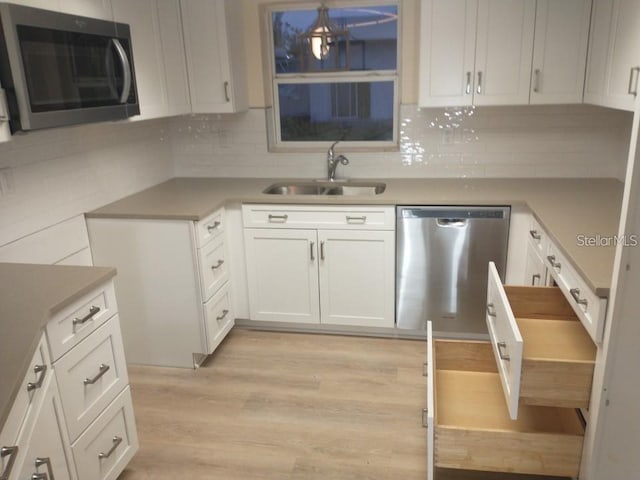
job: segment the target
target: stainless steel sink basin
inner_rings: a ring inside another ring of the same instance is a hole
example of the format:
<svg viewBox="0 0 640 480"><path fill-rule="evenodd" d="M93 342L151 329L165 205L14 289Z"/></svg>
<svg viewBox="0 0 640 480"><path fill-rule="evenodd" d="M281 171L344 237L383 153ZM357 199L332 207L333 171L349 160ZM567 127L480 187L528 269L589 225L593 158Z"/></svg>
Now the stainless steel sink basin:
<svg viewBox="0 0 640 480"><path fill-rule="evenodd" d="M277 195L320 195L343 196L362 196L377 195L383 193L386 187L386 183L376 182L347 182L343 183L325 182L296 182L292 183L276 183L266 188L262 193Z"/></svg>

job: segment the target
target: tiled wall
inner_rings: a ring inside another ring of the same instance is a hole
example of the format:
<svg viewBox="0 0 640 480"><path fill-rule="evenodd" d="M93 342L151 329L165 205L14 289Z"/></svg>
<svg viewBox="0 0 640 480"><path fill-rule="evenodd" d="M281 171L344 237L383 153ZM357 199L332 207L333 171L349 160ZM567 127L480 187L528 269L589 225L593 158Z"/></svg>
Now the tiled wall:
<svg viewBox="0 0 640 480"><path fill-rule="evenodd" d="M0 144L0 246L64 220L160 182L173 176L173 162L165 127L167 120L114 124L107 123L44 131L14 136L10 142Z"/></svg>
<svg viewBox="0 0 640 480"><path fill-rule="evenodd" d="M583 105L571 106L486 107L474 109L419 109L414 105L403 105L401 109L401 151L356 153L338 147L337 151L350 157L350 165L338 167L339 175L353 178L382 177L606 177L623 178L632 117L630 113ZM246 113L221 116L196 116L174 119L170 124L177 176L195 176L323 177L326 173L325 152L305 153L269 153L267 149L266 113L265 109L253 109Z"/></svg>

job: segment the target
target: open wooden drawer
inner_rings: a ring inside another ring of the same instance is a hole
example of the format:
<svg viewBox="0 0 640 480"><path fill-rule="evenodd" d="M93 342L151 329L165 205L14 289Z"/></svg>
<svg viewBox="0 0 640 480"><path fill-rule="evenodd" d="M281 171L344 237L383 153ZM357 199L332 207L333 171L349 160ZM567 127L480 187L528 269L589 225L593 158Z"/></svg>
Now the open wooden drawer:
<svg viewBox="0 0 640 480"><path fill-rule="evenodd" d="M428 430L428 479L433 480L435 467L442 468L570 477L578 475L584 435L584 429L576 409L522 405L517 420L511 420L504 404L501 384L490 343L474 341L436 340L431 339L431 325L428 321L428 364L426 421Z"/></svg>
<svg viewBox="0 0 640 480"><path fill-rule="evenodd" d="M511 419L519 418L519 404L562 407L587 408L589 404L596 352L596 346L558 287L515 287L503 286L494 263L489 264L486 320L499 374Z"/></svg>

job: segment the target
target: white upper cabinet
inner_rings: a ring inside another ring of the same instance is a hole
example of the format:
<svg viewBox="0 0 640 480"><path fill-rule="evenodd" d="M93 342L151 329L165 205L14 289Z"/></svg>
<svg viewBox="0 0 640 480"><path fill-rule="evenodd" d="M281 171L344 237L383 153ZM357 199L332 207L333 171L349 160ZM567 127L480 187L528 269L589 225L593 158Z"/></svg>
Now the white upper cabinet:
<svg viewBox="0 0 640 480"><path fill-rule="evenodd" d="M589 46L589 53L584 102L626 110L633 110L634 100L639 88L640 62L640 3L636 0L599 0L594 2L591 24L591 36Z"/></svg>
<svg viewBox="0 0 640 480"><path fill-rule="evenodd" d="M59 3L59 9L61 12L106 20L113 20L111 0L57 0Z"/></svg>
<svg viewBox="0 0 640 480"><path fill-rule="evenodd" d="M236 0L181 0L183 28L192 109L192 113L230 113L246 110L248 106L248 98L242 18L242 5Z"/></svg>
<svg viewBox="0 0 640 480"><path fill-rule="evenodd" d="M537 4L533 56L530 104L562 104L582 102L589 30L589 23L591 12L591 0L538 0Z"/></svg>
<svg viewBox="0 0 640 480"><path fill-rule="evenodd" d="M536 8L536 0L422 0L422 19L420 65L420 106L528 104Z"/></svg>

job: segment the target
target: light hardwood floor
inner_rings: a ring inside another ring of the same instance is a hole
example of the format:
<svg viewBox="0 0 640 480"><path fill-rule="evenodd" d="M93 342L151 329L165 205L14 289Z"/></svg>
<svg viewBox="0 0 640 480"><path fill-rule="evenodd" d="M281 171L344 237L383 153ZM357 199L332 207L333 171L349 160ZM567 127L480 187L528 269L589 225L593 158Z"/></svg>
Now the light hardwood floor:
<svg viewBox="0 0 640 480"><path fill-rule="evenodd" d="M421 409L427 399L422 367L426 347L424 341L418 341L267 332L234 329L212 357L198 370L134 366L129 372L141 448L119 480L164 479L272 479L285 480L426 479L426 434L421 425Z"/></svg>

